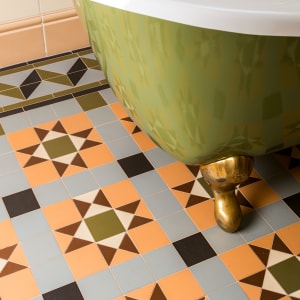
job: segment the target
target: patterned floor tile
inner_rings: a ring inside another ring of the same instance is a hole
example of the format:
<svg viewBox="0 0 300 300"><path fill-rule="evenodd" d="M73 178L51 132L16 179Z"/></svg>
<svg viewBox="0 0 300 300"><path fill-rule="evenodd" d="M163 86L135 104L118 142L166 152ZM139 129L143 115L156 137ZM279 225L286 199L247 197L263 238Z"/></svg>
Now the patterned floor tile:
<svg viewBox="0 0 300 300"><path fill-rule="evenodd" d="M263 299L300 300L300 257L299 218L300 146L295 146L255 160L255 167L248 180L237 188L237 197L244 215L241 230L233 234L224 233L216 224L213 214L214 206L213 193L196 166L187 166L166 155L132 120L112 92L91 49L86 48L0 70L0 134L2 139L0 153L1 194L0 251L0 298L6 300L51 299L152 300Z"/></svg>

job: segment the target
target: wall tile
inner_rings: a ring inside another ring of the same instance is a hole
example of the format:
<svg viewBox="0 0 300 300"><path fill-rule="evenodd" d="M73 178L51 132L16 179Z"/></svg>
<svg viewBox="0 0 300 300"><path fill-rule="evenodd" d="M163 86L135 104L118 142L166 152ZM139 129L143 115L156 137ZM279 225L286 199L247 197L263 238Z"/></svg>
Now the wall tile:
<svg viewBox="0 0 300 300"><path fill-rule="evenodd" d="M73 4L72 0L39 0L40 4L40 10L41 14L43 14L60 10L69 9L74 7Z"/></svg>
<svg viewBox="0 0 300 300"><path fill-rule="evenodd" d="M1 5L0 14L0 24L20 19L29 18L29 17L38 16L40 13L39 4L39 0L11 0L9 1L5 1L5 5Z"/></svg>

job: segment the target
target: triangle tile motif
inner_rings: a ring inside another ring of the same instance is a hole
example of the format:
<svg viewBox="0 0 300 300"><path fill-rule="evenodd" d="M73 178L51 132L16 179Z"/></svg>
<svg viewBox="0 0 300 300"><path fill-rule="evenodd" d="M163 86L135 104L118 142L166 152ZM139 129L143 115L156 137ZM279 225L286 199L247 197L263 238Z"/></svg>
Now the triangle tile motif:
<svg viewBox="0 0 300 300"><path fill-rule="evenodd" d="M143 225L154 220L138 213L140 205L142 205L141 200L136 200L120 207L113 207L110 202L101 189L99 189L80 195L72 199L75 206L82 217L81 221L57 229L56 231L73 237L70 242L65 251L67 253L76 250L93 243L97 244L99 250L105 259L108 265L112 263L115 256L121 251L126 251L137 255L139 252L135 245L127 233L127 230Z"/></svg>
<svg viewBox="0 0 300 300"><path fill-rule="evenodd" d="M265 269L240 280L240 282L257 287L261 288L261 299L269 300L270 299L280 299L287 295L292 299L294 294L300 293L300 261L280 238L275 232L272 238L272 242L270 247L263 243L259 247L256 241L249 245L253 251L265 266Z"/></svg>
<svg viewBox="0 0 300 300"><path fill-rule="evenodd" d="M24 269L28 267L24 265L16 261L14 261L13 255L16 251L20 251L20 249L18 249L20 246L16 244L5 248L4 249L0 249L0 278L6 276Z"/></svg>
<svg viewBox="0 0 300 300"><path fill-rule="evenodd" d="M74 166L85 169L88 167L84 159L81 154L81 151L90 148L103 144L99 140L94 138L94 129L90 128L84 129L74 133L68 133L63 124L59 121L53 123L50 129L35 127L32 129L40 141L40 144L34 144L28 147L17 149L17 152L27 155L27 159L24 164L24 168L36 165L47 161L51 161L59 176L63 176L70 166Z"/></svg>

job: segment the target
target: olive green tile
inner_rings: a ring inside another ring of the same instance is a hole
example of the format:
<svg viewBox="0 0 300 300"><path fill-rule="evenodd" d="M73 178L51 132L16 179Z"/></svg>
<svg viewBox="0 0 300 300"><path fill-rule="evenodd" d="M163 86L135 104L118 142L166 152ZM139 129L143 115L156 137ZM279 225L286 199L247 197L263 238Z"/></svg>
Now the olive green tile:
<svg viewBox="0 0 300 300"><path fill-rule="evenodd" d="M19 72L24 71L29 69L33 69L33 65L32 64L28 64L23 66L13 68L3 71L1 71L1 76L8 75Z"/></svg>
<svg viewBox="0 0 300 300"><path fill-rule="evenodd" d="M43 145L49 156L52 159L66 155L77 151L74 145L71 140L68 136L63 136L58 138L51 140L43 142Z"/></svg>
<svg viewBox="0 0 300 300"><path fill-rule="evenodd" d="M99 64L97 60L96 59L92 59L83 57L81 57L82 60L88 68L94 68L99 69Z"/></svg>
<svg viewBox="0 0 300 300"><path fill-rule="evenodd" d="M57 77L63 75L60 73L58 73L50 71L40 69L36 69L37 72L42 80L49 80L47 79Z"/></svg>
<svg viewBox="0 0 300 300"><path fill-rule="evenodd" d="M51 82L60 84L69 86L73 87L73 85L71 81L68 77L69 76L63 75L59 75L61 76L53 77L46 80Z"/></svg>
<svg viewBox="0 0 300 300"><path fill-rule="evenodd" d="M3 128L0 123L0 136L5 135L5 133Z"/></svg>
<svg viewBox="0 0 300 300"><path fill-rule="evenodd" d="M95 241L99 241L113 236L121 233L125 231L125 229L122 224L115 212L114 210L110 210L108 211L94 216L89 218L85 219L85 222L89 229Z"/></svg>
<svg viewBox="0 0 300 300"><path fill-rule="evenodd" d="M20 101L20 102L9 105L3 107L3 111L5 112L10 111L15 109L24 107L26 102L28 101L22 100L24 101Z"/></svg>
<svg viewBox="0 0 300 300"><path fill-rule="evenodd" d="M3 95L10 97L19 99L24 100L25 100L25 98L23 94L20 89L21 88L15 87L14 88L7 90L1 91L0 94Z"/></svg>
<svg viewBox="0 0 300 300"><path fill-rule="evenodd" d="M0 82L0 93L3 91L9 90L15 88L16 86L5 84Z"/></svg>
<svg viewBox="0 0 300 300"><path fill-rule="evenodd" d="M76 98L76 99L83 110L86 111L100 107L106 105L106 103L102 97L98 92L93 92L95 93L90 93Z"/></svg>
<svg viewBox="0 0 300 300"><path fill-rule="evenodd" d="M300 262L296 257L292 257L288 259L271 267L268 268L269 270L288 294L295 292L295 291L300 290Z"/></svg>
<svg viewBox="0 0 300 300"><path fill-rule="evenodd" d="M78 54L80 56L82 56L93 53L92 49L84 49L86 50L79 51Z"/></svg>

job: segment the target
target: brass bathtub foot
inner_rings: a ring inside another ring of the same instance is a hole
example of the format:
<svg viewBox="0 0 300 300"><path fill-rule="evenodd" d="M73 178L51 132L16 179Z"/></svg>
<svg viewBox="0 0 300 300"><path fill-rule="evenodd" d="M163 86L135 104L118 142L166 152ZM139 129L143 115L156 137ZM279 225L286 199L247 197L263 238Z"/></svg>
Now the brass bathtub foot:
<svg viewBox="0 0 300 300"><path fill-rule="evenodd" d="M200 169L203 176L211 187L213 191L215 198L214 212L217 223L222 229L228 232L234 232L239 228L242 216L240 207L235 194L236 186L247 180L252 170L254 161L252 157L246 156L234 156L228 158L204 165L201 165Z"/></svg>

